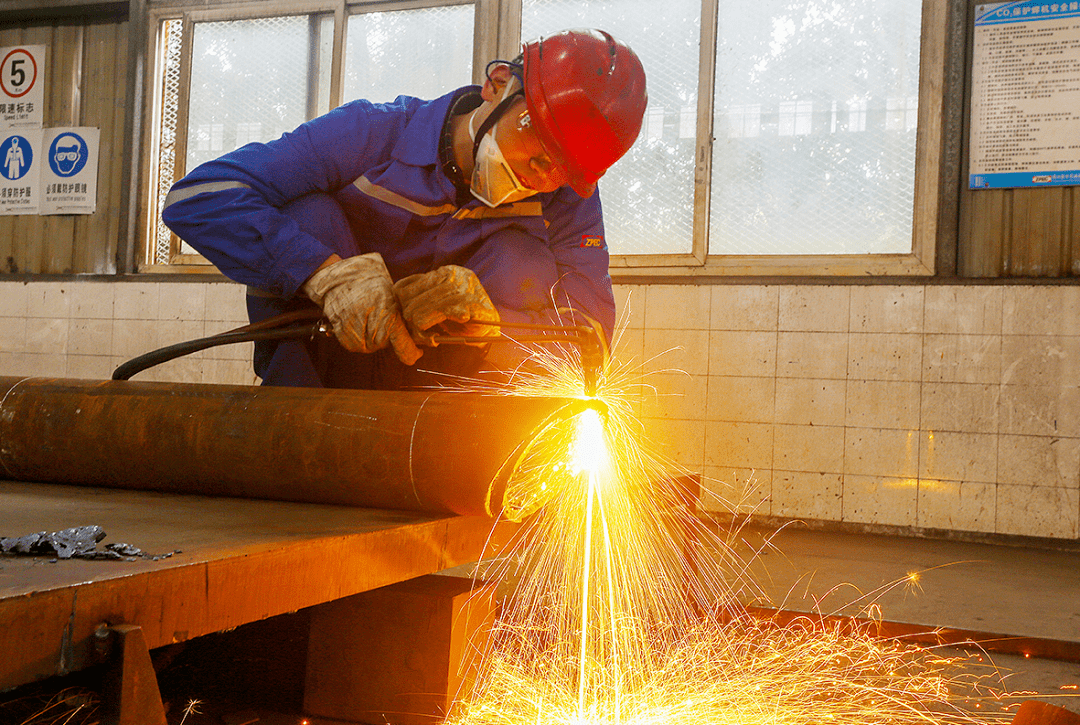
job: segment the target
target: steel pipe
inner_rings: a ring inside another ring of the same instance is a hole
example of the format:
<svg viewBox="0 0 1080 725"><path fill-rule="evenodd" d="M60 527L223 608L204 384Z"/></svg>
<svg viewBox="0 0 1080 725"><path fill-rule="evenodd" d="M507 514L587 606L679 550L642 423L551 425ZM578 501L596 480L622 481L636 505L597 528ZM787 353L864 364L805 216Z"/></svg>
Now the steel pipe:
<svg viewBox="0 0 1080 725"><path fill-rule="evenodd" d="M504 509L506 484L531 441L544 426L581 412L584 401L427 391L366 391L0 377L0 474L7 479L408 510L438 513L496 516Z"/></svg>

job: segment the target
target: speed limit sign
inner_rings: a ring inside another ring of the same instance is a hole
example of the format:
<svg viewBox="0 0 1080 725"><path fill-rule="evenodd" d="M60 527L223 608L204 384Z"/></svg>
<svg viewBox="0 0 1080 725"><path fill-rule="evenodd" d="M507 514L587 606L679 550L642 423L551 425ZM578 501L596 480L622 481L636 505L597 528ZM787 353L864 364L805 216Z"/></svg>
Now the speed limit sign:
<svg viewBox="0 0 1080 725"><path fill-rule="evenodd" d="M17 128L40 128L43 122L44 76L45 45L32 45L0 48L0 127Z"/></svg>

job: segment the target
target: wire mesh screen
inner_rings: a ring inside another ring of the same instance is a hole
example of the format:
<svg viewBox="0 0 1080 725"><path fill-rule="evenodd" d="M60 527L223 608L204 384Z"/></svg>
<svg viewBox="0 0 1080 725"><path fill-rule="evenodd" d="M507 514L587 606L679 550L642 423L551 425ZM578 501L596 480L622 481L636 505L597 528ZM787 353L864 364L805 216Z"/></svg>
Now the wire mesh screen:
<svg viewBox="0 0 1080 725"><path fill-rule="evenodd" d="M189 96L186 170L251 142L265 142L276 138L307 120L309 115L309 100L315 90L310 80L319 24L310 16L291 16L195 24L192 39L191 86Z"/></svg>
<svg viewBox="0 0 1080 725"><path fill-rule="evenodd" d="M671 254L692 252L694 173L700 17L700 2L689 0L667 0L660 8L654 0L522 0L522 39L526 41L565 29L587 27L603 29L629 45L641 59L647 78L649 104L642 130L633 148L607 172L600 182L607 241L612 254Z"/></svg>
<svg viewBox="0 0 1080 725"><path fill-rule="evenodd" d="M427 99L435 98L471 82L474 17L474 8L471 4L408 10L364 13L351 16L348 20L344 68L343 101L361 98L378 102L390 101L402 94Z"/></svg>
<svg viewBox="0 0 1080 725"><path fill-rule="evenodd" d="M156 182L154 190L154 208L152 264L169 264L172 254L172 233L160 219L165 198L174 180L176 157L176 134L178 118L178 102L180 81L183 22L179 19L170 19L163 22L161 28L161 78L156 165Z"/></svg>
<svg viewBox="0 0 1080 725"><path fill-rule="evenodd" d="M921 14L919 0L852 0L848 2L757 0L752 3L720 3L717 52L709 254L778 255L902 253L911 252Z"/></svg>

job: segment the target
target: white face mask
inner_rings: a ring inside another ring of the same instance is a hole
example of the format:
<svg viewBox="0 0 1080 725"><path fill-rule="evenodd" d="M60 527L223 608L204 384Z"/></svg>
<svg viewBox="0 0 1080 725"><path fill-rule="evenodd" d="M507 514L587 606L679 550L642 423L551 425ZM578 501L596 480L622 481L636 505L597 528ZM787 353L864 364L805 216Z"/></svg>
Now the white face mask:
<svg viewBox="0 0 1080 725"><path fill-rule="evenodd" d="M505 158L494 137L495 125L481 139L477 149L470 186L471 194L490 207L495 207L505 203L510 203L538 193L524 186L518 178ZM477 114L474 113L469 122L470 138L475 139L476 132L474 126ZM508 83L496 104L507 95L512 84Z"/></svg>

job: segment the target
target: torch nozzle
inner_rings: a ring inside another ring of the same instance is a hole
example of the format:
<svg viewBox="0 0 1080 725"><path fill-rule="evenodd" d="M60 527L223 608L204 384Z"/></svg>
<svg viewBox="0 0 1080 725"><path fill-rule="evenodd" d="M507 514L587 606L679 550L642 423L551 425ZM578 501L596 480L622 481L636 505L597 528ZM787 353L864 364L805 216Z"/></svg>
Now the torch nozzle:
<svg viewBox="0 0 1080 725"><path fill-rule="evenodd" d="M587 397L595 397L601 372L606 362L606 346L600 330L591 329L581 336L579 346L585 393Z"/></svg>
<svg viewBox="0 0 1080 725"><path fill-rule="evenodd" d="M596 396L600 378L608 359L608 349L603 329L598 322L577 311L576 315L585 319L588 324L572 325L551 325L532 323L501 321L484 322L489 325L504 328L514 328L523 329L536 334L508 336L504 334L493 337L470 337L441 334L431 335L431 341L436 344L460 344L502 342L535 343L568 342L578 347L583 376L585 396L592 398Z"/></svg>

